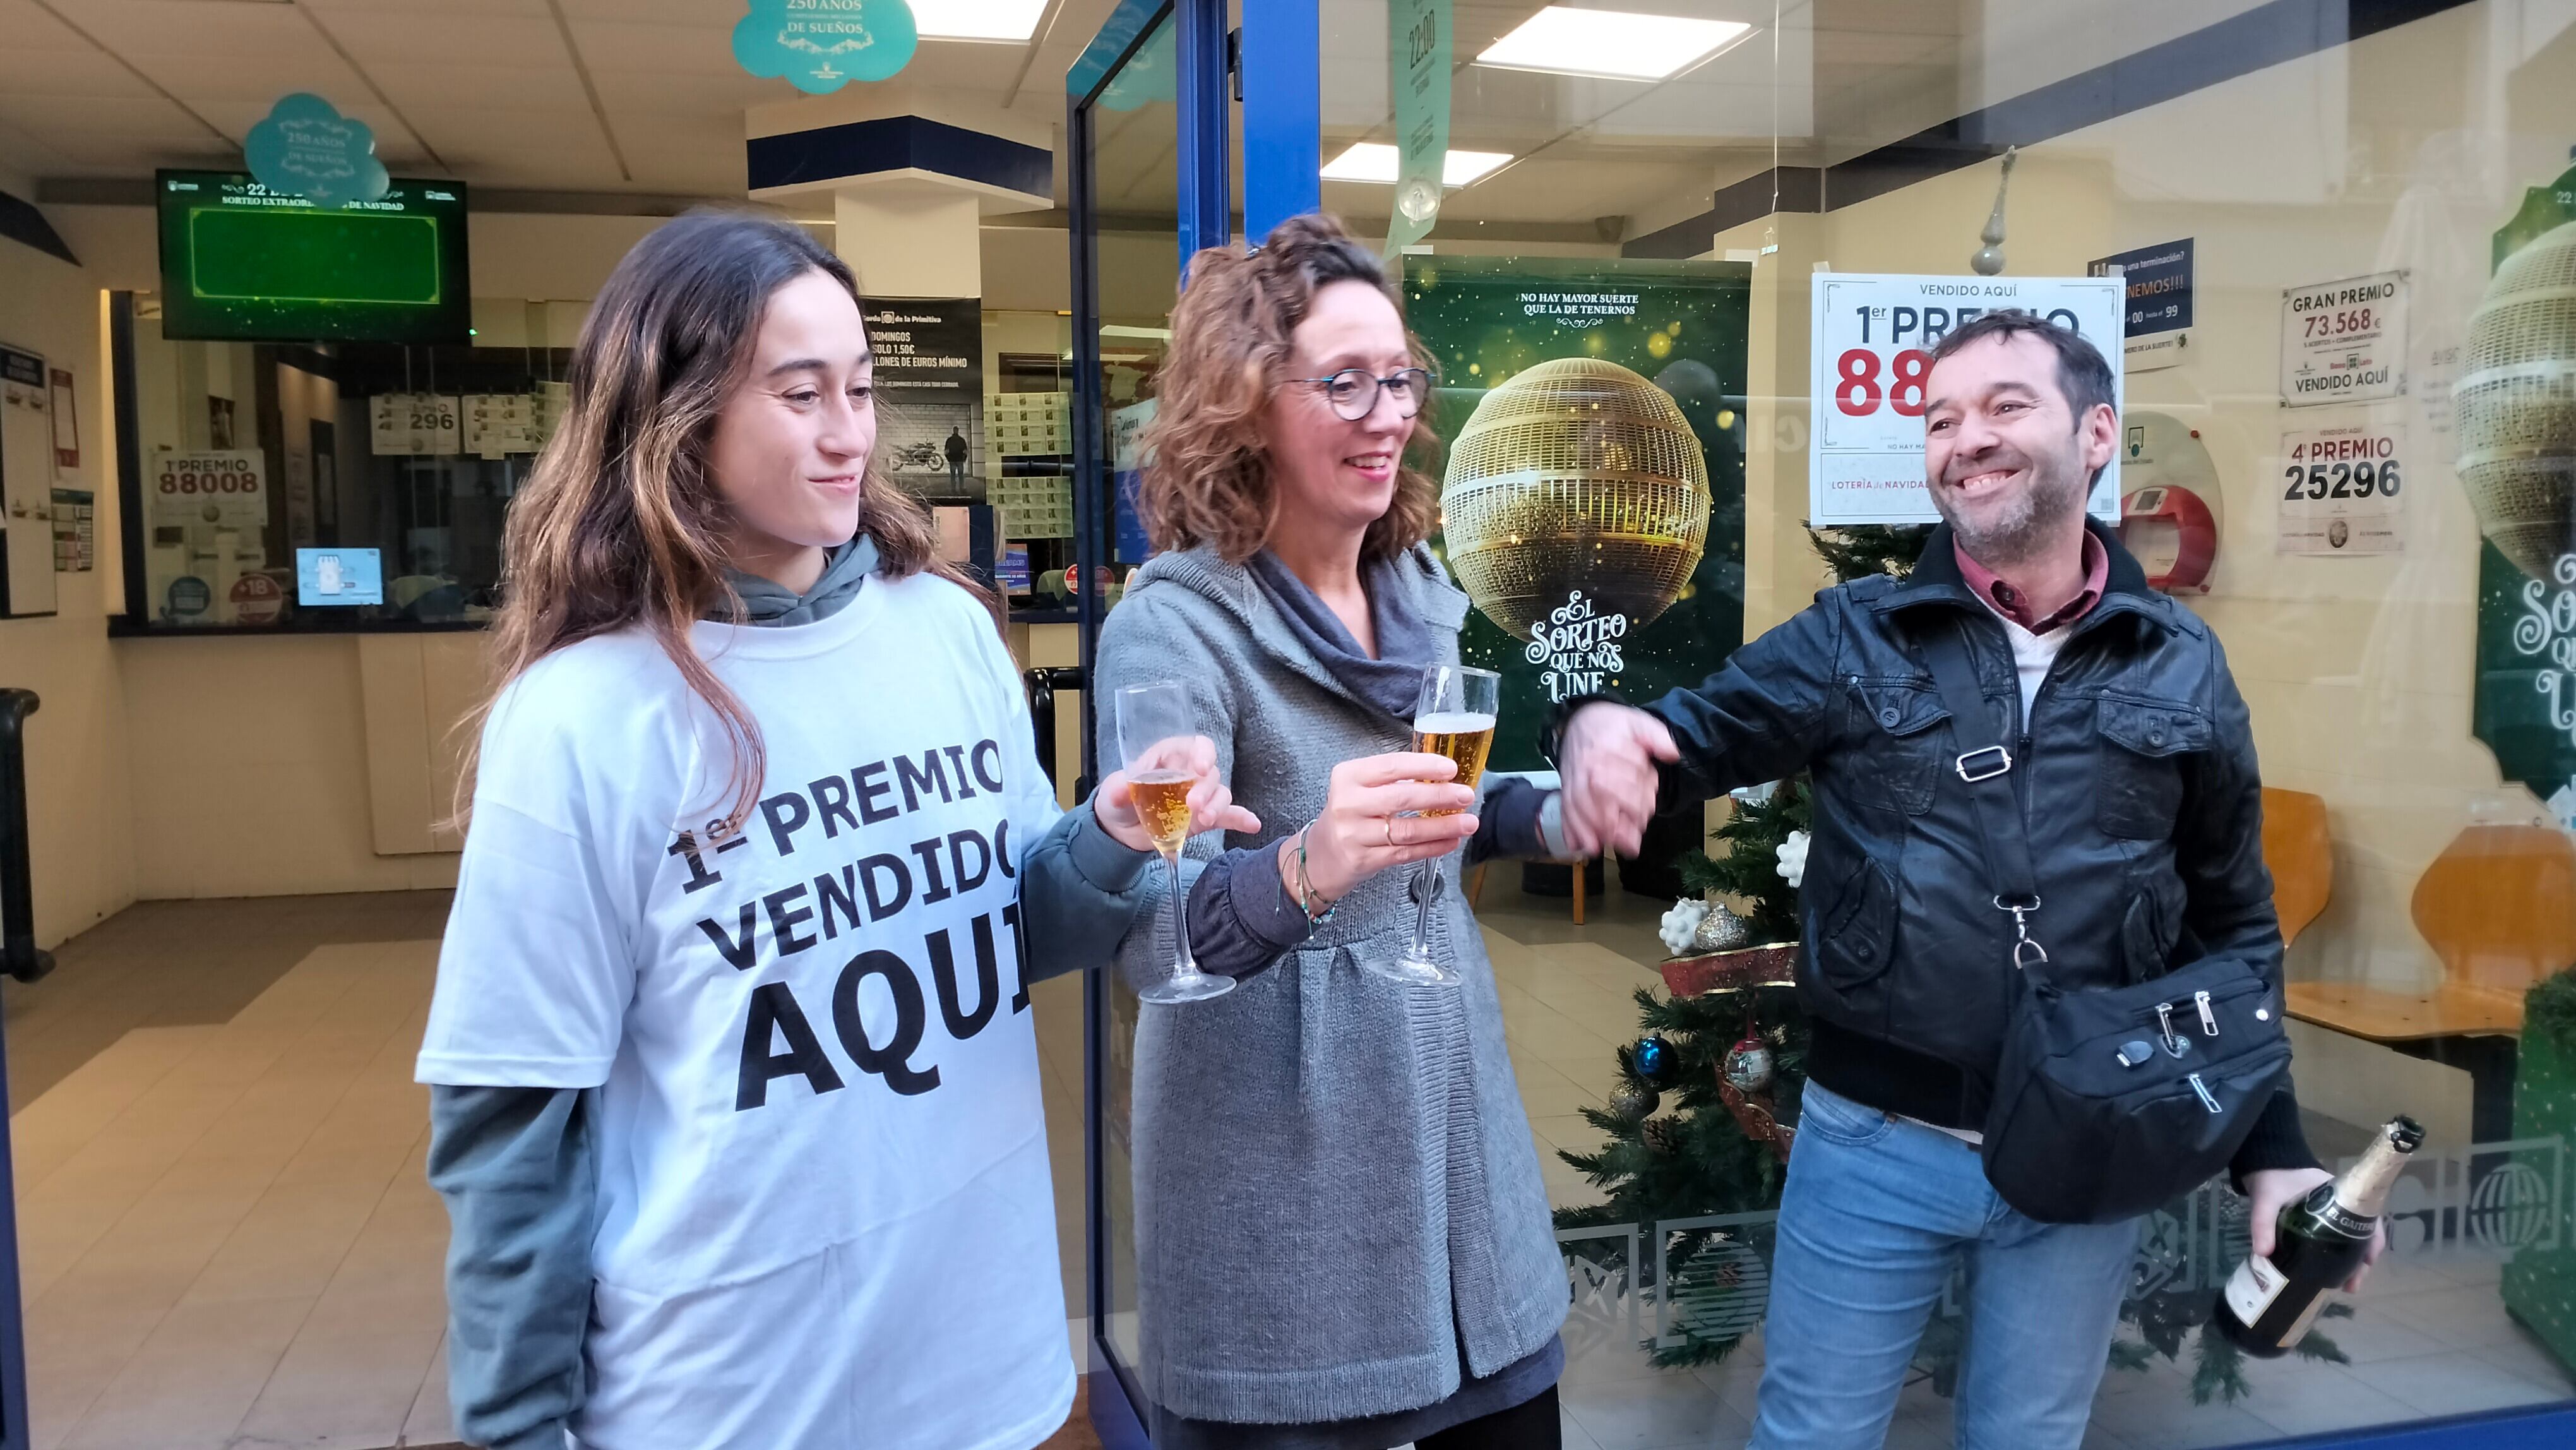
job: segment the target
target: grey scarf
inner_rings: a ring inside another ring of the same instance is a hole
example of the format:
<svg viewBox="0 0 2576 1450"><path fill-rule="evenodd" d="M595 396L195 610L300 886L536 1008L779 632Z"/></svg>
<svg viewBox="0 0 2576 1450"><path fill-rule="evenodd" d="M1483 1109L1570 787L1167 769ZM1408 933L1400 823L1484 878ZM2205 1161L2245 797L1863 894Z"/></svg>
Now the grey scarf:
<svg viewBox="0 0 2576 1450"><path fill-rule="evenodd" d="M728 568L727 577L742 605L736 622L767 627L788 627L818 622L836 613L854 599L867 578L879 565L878 551L871 537L861 533L845 544L827 552L825 565L814 585L800 595L769 579ZM721 606L713 617L722 619Z"/></svg>
<svg viewBox="0 0 2576 1450"><path fill-rule="evenodd" d="M1422 672L1436 657L1431 629L1419 613L1405 606L1411 595L1398 571L1402 561L1383 559L1363 562L1361 573L1378 649L1377 658L1366 654L1333 610L1266 548L1247 560L1247 570L1296 636L1344 687L1401 723L1410 724L1416 711Z"/></svg>

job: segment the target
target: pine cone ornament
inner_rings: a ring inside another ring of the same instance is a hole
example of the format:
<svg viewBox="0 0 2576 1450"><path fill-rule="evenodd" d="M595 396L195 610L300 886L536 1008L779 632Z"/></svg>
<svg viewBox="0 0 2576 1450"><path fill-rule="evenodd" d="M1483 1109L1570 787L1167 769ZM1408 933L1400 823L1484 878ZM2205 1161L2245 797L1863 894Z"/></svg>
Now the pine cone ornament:
<svg viewBox="0 0 2576 1450"><path fill-rule="evenodd" d="M1655 1152L1668 1156L1679 1152L1683 1142L1684 1126L1679 1116L1666 1116L1649 1120L1642 1125L1641 1135L1646 1145Z"/></svg>

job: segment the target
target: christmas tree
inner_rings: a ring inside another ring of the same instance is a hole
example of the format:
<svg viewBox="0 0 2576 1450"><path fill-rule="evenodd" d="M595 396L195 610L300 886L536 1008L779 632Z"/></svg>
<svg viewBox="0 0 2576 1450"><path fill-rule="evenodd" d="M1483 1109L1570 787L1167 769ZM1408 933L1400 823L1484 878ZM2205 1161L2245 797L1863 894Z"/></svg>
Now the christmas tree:
<svg viewBox="0 0 2576 1450"><path fill-rule="evenodd" d="M1559 1153L1607 1196L1602 1204L1556 1211L1559 1229L1660 1222L1777 1209L1785 1178L1784 1135L1771 1132L1771 1123L1794 1124L1803 1083L1807 1027L1791 987L1766 980L1685 997L1638 990L1639 1039L1618 1049L1618 1078L1607 1110L1585 1109L1584 1116L1607 1140L1596 1153ZM1664 1366L1714 1363L1726 1357L1758 1322L1768 1281L1768 1235L1705 1227L1665 1234L1637 1267L1636 1290L1663 1295L1676 1344L1657 1347L1652 1362ZM1731 817L1711 834L1713 851L1688 854L1677 863L1687 889L1729 897L1744 920L1743 943L1752 946L1795 941L1799 927L1796 886L1783 873L1782 849L1809 826L1811 802L1804 780L1789 780L1764 793L1741 793ZM2241 1350L2206 1329L2214 1288L2205 1275L2181 1275L2174 1284L2126 1299L2109 1363L2119 1369L2144 1371L2158 1355L2177 1363L2191 1349L2193 1401L2235 1401L2249 1392ZM1876 574L1907 575L1929 530L1921 528L1853 527L1809 532L1812 545L1842 583ZM1917 1348L1916 1362L1943 1396L1954 1392L1965 1320L1935 1315ZM1568 1249L1615 1273L1626 1251L1609 1240L1574 1240ZM2302 1357L2346 1362L2330 1338L2312 1331L2297 1349ZM2197 1222L2186 1202L2165 1210L2172 1222ZM2234 1255L2220 1255L2203 1266L2224 1275Z"/></svg>
<svg viewBox="0 0 2576 1450"><path fill-rule="evenodd" d="M1619 1076L1609 1111L1586 1109L1583 1116L1608 1139L1597 1153L1559 1155L1605 1192L1605 1203L1556 1213L1560 1229L1776 1209L1786 1168L1775 1141L1748 1130L1748 1121L1794 1123L1804 1072L1806 1025L1788 985L1753 984L1684 998L1639 990L1640 1040L1618 1050ZM1684 1342L1654 1351L1657 1365L1709 1364L1725 1358L1758 1319L1768 1260L1737 1232L1704 1228L1677 1233L1639 1268L1637 1288L1669 1294L1671 1327ZM1686 888L1731 897L1741 908L1748 945L1792 942L1798 935L1797 888L1780 873L1779 850L1809 823L1809 798L1802 781L1789 781L1764 794L1748 792L1711 838L1715 852L1692 852L1677 863ZM1870 527L1808 532L1814 547L1840 580L1907 571L1927 529ZM1580 1239L1571 1247L1611 1270L1625 1250ZM1668 1093L1673 1111L1658 1117ZM1725 1087L1734 1072L1734 1103Z"/></svg>

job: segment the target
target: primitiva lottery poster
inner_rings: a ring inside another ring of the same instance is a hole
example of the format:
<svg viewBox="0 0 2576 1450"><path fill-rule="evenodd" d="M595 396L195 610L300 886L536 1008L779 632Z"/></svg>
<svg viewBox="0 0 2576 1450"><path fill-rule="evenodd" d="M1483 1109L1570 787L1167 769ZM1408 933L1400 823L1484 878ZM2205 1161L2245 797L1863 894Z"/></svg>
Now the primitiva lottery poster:
<svg viewBox="0 0 2576 1450"><path fill-rule="evenodd" d="M1433 543L1475 604L1461 642L1465 661L1502 673L1501 715L1491 763L1495 770L1541 770L1535 738L1554 701L1609 690L1642 702L1711 673L1742 641L1746 357L1750 268L1741 263L1415 256L1405 262L1408 319L1439 377L1431 420L1441 439L1443 532Z"/></svg>

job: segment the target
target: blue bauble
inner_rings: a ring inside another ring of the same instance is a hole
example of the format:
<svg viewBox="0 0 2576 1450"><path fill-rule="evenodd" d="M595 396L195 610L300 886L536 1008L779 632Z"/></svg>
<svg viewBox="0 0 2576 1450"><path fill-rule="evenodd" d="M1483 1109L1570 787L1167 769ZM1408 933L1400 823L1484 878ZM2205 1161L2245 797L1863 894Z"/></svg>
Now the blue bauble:
<svg viewBox="0 0 2576 1450"><path fill-rule="evenodd" d="M1647 1083L1657 1087L1663 1087L1674 1065L1675 1051L1666 1040L1658 1036L1649 1036L1639 1039L1633 1049L1632 1056L1635 1069L1639 1077Z"/></svg>

